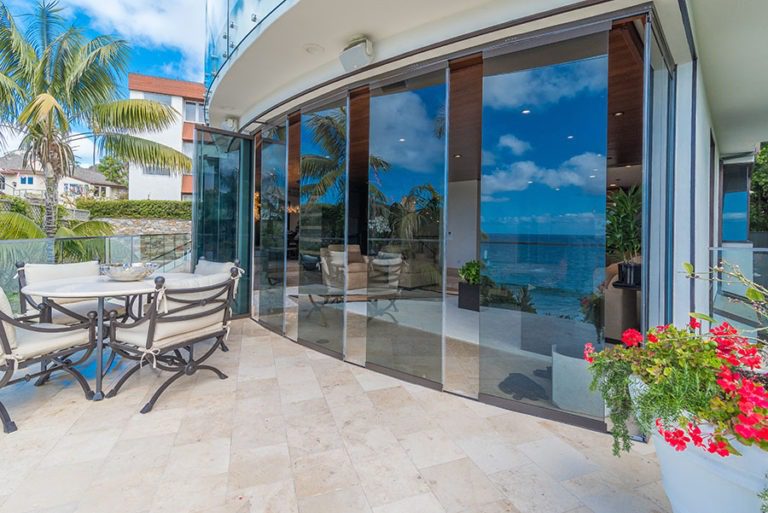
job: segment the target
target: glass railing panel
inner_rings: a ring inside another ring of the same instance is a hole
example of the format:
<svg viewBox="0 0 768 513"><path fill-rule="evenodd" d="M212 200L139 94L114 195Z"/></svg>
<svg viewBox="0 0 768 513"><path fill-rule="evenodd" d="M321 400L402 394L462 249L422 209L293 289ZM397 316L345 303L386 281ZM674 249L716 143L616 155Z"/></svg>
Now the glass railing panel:
<svg viewBox="0 0 768 513"><path fill-rule="evenodd" d="M206 9L206 39L205 62L205 85L209 86L218 70L226 59L228 39L227 30L228 0L207 0Z"/></svg>
<svg viewBox="0 0 768 513"><path fill-rule="evenodd" d="M752 330L756 328L768 326L768 319L758 317L755 313L746 297L746 291L747 287L736 279L723 274L714 274L712 284L712 307L711 316L720 321L726 321L739 328ZM763 287L768 287L768 248L754 248L746 244L729 247L712 248L712 262L741 272L745 278Z"/></svg>
<svg viewBox="0 0 768 513"><path fill-rule="evenodd" d="M0 285L7 296L14 312L18 313L20 309L19 293L16 262L28 263L45 263L50 261L49 256L52 250L51 246L54 242L50 239L29 239L27 240L6 240L0 241Z"/></svg>

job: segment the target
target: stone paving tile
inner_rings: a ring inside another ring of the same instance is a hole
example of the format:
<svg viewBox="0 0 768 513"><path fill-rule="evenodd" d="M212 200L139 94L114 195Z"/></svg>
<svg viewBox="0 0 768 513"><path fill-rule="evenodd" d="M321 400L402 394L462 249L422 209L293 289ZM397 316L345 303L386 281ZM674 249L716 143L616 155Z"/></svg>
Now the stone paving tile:
<svg viewBox="0 0 768 513"><path fill-rule="evenodd" d="M0 399L8 406L20 431L0 437L0 513L345 513L593 513L612 512L669 513L669 504L663 492L653 447L641 446L619 459L612 457L607 435L511 412L404 382L320 354L268 332L249 319L234 322L227 353L216 353L210 360L230 377L222 381L206 371L177 381L146 416L138 412L163 377L148 365L132 378L114 399L87 403L71 379L55 378L43 387L19 385L0 391ZM121 364L107 378L107 389L127 367Z"/></svg>

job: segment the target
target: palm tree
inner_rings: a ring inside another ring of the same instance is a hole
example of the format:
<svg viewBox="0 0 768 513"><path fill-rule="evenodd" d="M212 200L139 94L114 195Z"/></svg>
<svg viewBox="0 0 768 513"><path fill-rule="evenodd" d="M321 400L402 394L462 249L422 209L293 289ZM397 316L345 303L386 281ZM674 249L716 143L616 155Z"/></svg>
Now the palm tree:
<svg viewBox="0 0 768 513"><path fill-rule="evenodd" d="M301 197L303 202L312 205L328 194L330 198L335 198L337 203L343 201L345 187L347 132L347 121L346 108L342 107L329 111L318 112L310 115L307 125L311 130L314 142L322 149L324 153L315 155L309 154L301 155ZM374 198L384 198L383 194L378 187L378 177L380 173L388 171L390 167L389 163L374 155L369 155L369 167L373 174L372 178L369 182L370 192Z"/></svg>
<svg viewBox="0 0 768 513"><path fill-rule="evenodd" d="M191 161L180 152L136 134L162 131L173 123L179 114L169 106L145 99L120 99L118 84L126 72L129 48L126 41L103 35L88 40L79 28L72 26L66 27L57 0L40 0L30 15L26 30L22 32L5 4L0 0L0 122L5 128L14 130L24 135L20 147L24 152L24 166L41 172L46 179L45 212L42 228L47 237L57 235L57 190L59 179L72 173L76 164L73 148L80 139L93 138L98 149L126 162L184 170L191 169Z"/></svg>

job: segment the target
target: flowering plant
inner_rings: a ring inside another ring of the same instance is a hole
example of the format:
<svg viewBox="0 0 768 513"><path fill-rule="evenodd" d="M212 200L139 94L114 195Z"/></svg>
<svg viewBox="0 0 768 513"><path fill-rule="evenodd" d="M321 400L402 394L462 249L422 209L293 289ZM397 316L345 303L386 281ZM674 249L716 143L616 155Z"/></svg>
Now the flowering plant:
<svg viewBox="0 0 768 513"><path fill-rule="evenodd" d="M614 453L629 449L630 443L627 421L634 411L643 430L656 429L675 450L681 451L692 445L722 456L739 453L732 443L734 439L746 445L756 445L768 452L768 392L766 388L766 375L759 372L764 363L758 346L725 322L704 332L698 315L684 329L668 325L651 329L644 335L633 329L625 331L622 337L623 346L596 353L590 343L585 348L585 357L593 374L592 389L599 389L611 411L610 416L614 424ZM630 395L633 377L641 381L642 393Z"/></svg>

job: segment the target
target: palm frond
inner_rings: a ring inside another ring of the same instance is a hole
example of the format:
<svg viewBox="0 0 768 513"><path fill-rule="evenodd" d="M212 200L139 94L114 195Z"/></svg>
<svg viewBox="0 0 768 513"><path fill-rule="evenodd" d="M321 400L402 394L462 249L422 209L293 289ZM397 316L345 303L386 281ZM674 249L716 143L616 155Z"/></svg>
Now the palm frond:
<svg viewBox="0 0 768 513"><path fill-rule="evenodd" d="M83 237L100 237L114 235L114 227L109 223L104 221L90 220L79 222L71 226L70 228L74 236Z"/></svg>
<svg viewBox="0 0 768 513"><path fill-rule="evenodd" d="M101 151L124 161L146 166L155 166L164 167L174 170L190 170L192 165L191 159L182 153L162 144L135 136L121 133L99 133L97 137L97 143Z"/></svg>
<svg viewBox="0 0 768 513"><path fill-rule="evenodd" d="M179 118L179 114L170 106L154 101L142 99L125 99L97 105L92 109L92 124L100 130L110 131L117 130L124 130L136 132L158 132L169 128Z"/></svg>
<svg viewBox="0 0 768 513"><path fill-rule="evenodd" d="M30 218L22 214L14 212L0 212L0 240L36 239L45 238L45 233L39 225Z"/></svg>
<svg viewBox="0 0 768 513"><path fill-rule="evenodd" d="M39 54L55 39L63 26L65 21L61 13L64 9L58 6L58 0L49 1L43 0L36 5L34 10L25 16L30 21L27 23L26 38L33 46Z"/></svg>
<svg viewBox="0 0 768 513"><path fill-rule="evenodd" d="M62 81L76 111L76 116L87 122L93 107L114 101L117 96L119 83L127 68L129 49L127 42L123 40L116 40L109 36L98 36L85 44L78 47L77 52L73 53L67 63L67 70Z"/></svg>
<svg viewBox="0 0 768 513"><path fill-rule="evenodd" d="M59 129L65 132L69 130L69 121L65 111L61 105L55 97L48 93L41 93L34 98L29 104L27 104L19 115L18 120L21 125L38 125L47 123L50 128L55 122Z"/></svg>

